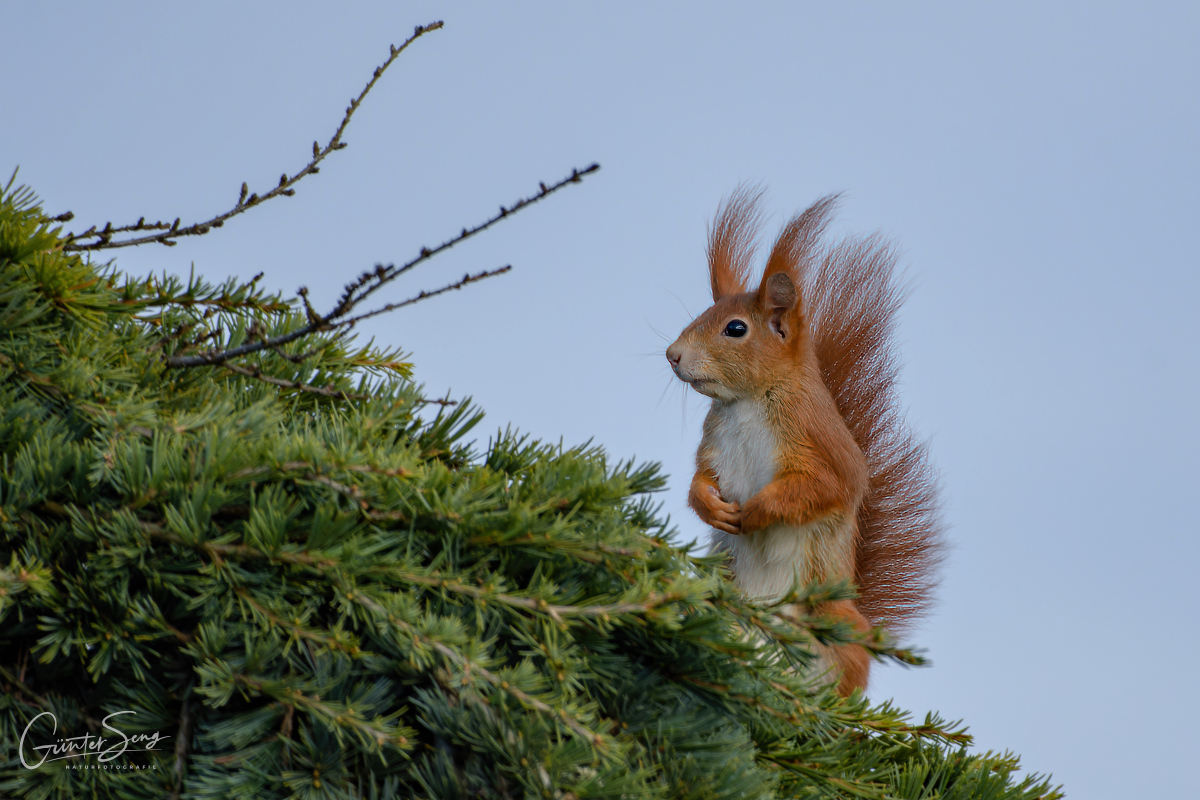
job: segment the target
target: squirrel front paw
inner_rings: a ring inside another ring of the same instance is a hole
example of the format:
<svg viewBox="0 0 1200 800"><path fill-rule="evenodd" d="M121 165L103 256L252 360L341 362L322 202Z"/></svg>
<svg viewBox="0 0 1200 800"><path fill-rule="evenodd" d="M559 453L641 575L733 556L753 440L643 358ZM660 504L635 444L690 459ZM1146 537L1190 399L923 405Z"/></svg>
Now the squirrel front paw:
<svg viewBox="0 0 1200 800"><path fill-rule="evenodd" d="M696 512L702 521L716 529L727 533L737 535L742 533L742 511L739 504L725 501L721 496L717 487L711 484L701 486L693 485L689 498L689 504Z"/></svg>
<svg viewBox="0 0 1200 800"><path fill-rule="evenodd" d="M756 495L747 501L742 510L741 517L741 532L751 533L765 527L769 524L767 519L766 508L761 495Z"/></svg>

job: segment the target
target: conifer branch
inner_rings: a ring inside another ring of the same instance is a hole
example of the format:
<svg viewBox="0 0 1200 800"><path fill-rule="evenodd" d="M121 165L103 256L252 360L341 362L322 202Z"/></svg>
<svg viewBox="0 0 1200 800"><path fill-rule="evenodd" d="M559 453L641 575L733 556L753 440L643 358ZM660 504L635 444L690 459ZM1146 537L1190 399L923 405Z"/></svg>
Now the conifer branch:
<svg viewBox="0 0 1200 800"><path fill-rule="evenodd" d="M842 709L815 709L789 690L781 693L790 700L795 713L788 714L763 702L757 697L731 691L732 687L727 684L719 684L686 675L678 675L679 680L766 713L795 725L803 724L805 717L819 712L830 716L832 720L844 726L862 729L876 734L905 735L915 738L934 739L961 746L971 745L973 738L963 730L950 729L929 719L922 725L909 725L897 714L880 713L872 715L865 715ZM773 688L782 689L778 683L772 683Z"/></svg>
<svg viewBox="0 0 1200 800"><path fill-rule="evenodd" d="M851 796L871 800L886 800L888 787L884 784L840 778L829 774L828 768L821 765L806 763L797 759L765 754L762 759L775 763L800 775L811 781L825 784L833 789L834 796Z"/></svg>
<svg viewBox="0 0 1200 800"><path fill-rule="evenodd" d="M606 744L605 738L578 721L564 709L558 710L512 685L474 661L435 638L420 633L409 623L388 614L385 609L362 592L356 592L346 598L352 602L357 602L377 616L386 620L389 625L399 628L412 638L414 642L426 644L456 666L464 671L464 679L473 672L497 689L512 696L522 704L566 725L588 743L602 749Z"/></svg>
<svg viewBox="0 0 1200 800"><path fill-rule="evenodd" d="M179 217L170 223L159 221L147 223L143 217L133 224L114 227L110 221L99 230L95 225L80 233L70 233L65 236L63 249L67 251L103 250L154 243L174 246L178 237L202 235L222 226L229 219L278 196L292 196L295 192L294 185L308 175L319 173L319 165L329 154L347 146L342 137L354 113L382 75L408 46L425 34L443 27L442 20L427 25L416 27L413 34L398 47L391 45L389 56L374 72L372 77L356 97L351 100L342 120L334 134L323 148L314 140L311 160L299 171L290 176L283 174L276 186L260 195L249 191L246 183L242 184L237 202L231 209L204 221L182 226ZM153 234L113 239L121 233L141 233L145 231L159 231ZM70 212L56 217L54 221L66 221L74 216ZM80 242L86 239L95 240L90 242Z"/></svg>
<svg viewBox="0 0 1200 800"><path fill-rule="evenodd" d="M535 547L540 549L564 551L576 556L585 558L595 563L600 563L600 559L580 555L586 552L593 552L625 558L641 559L647 555L645 550L608 545L601 542L590 542L575 540L548 539L536 537L532 534L526 533L519 536L506 538L476 536L468 540L471 545L505 547ZM663 546L652 540L643 541L653 547Z"/></svg>
<svg viewBox="0 0 1200 800"><path fill-rule="evenodd" d="M247 281L239 283L234 279L228 279L224 284L215 287L192 274L185 285L177 277L164 274L160 277L149 276L140 286L141 290L135 304L139 308L147 308L171 306L185 308L205 308L206 316L219 311L230 312L245 310L269 314L279 314L291 311L292 305L275 295L268 295L256 285L266 274L260 271ZM142 318L144 322L154 320Z"/></svg>
<svg viewBox="0 0 1200 800"><path fill-rule="evenodd" d="M606 743L602 735L592 731L577 720L564 709L556 710L542 701L513 686L477 663L472 661L440 642L430 640L430 644L441 654L465 670L471 670L477 673L494 687L512 696L524 705L565 724L585 741L598 748L603 748Z"/></svg>
<svg viewBox="0 0 1200 800"><path fill-rule="evenodd" d="M390 730L384 726L364 719L358 710L343 703L324 701L318 696L309 696L299 689L289 689L278 682L257 679L243 673L232 673L229 677L234 681L275 699L284 705L292 705L310 712L315 712L338 728L350 729L365 735L368 740L379 746L389 743L402 752L413 747L408 737L398 730Z"/></svg>
<svg viewBox="0 0 1200 800"><path fill-rule="evenodd" d="M53 708L49 700L37 694L20 679L1 664L0 665L0 676L10 683L22 695L38 707L49 709Z"/></svg>
<svg viewBox="0 0 1200 800"><path fill-rule="evenodd" d="M252 378L266 383L284 388L330 397L341 400L365 401L371 399L369 395L356 394L334 389L330 386L320 387L267 375L258 367L252 369L225 362L221 366L235 373Z"/></svg>
<svg viewBox="0 0 1200 800"><path fill-rule="evenodd" d="M17 374L55 399L70 406L74 398L69 395L51 380L24 369L4 354L0 353L0 364L8 366ZM74 408L95 417L111 419L113 413L103 408L87 402L74 402ZM152 438L154 432L144 426L133 424L128 424L127 429L136 434L145 438Z"/></svg>
<svg viewBox="0 0 1200 800"><path fill-rule="evenodd" d="M685 595L678 593L664 593L650 592L644 601L581 606L550 604L539 598L521 597L494 592L478 587L474 587L439 575L422 575L389 567L370 568L369 573L381 573L401 581L439 588L488 602L493 602L548 615L557 622L562 622L562 617L575 616L585 616L605 618L626 614L646 613L657 607L684 599Z"/></svg>
<svg viewBox="0 0 1200 800"><path fill-rule="evenodd" d="M522 597L495 592L436 575L424 575L387 566L368 568L367 574L383 575L403 582L420 584L470 596L477 599L548 615L560 623L563 617L580 616L605 618L622 615L646 613L660 606L684 599L684 594L650 592L644 601L581 606L553 604L539 598ZM304 551L283 551L270 554L247 545L222 544L206 541L197 545L211 556L276 561L323 570L336 566L334 559L316 557ZM188 545L182 539L158 525L141 521L141 527L153 536L181 545ZM236 593L273 623L286 627L292 626L255 601L241 588ZM343 643L296 628L298 634L331 648L350 651ZM347 487L339 485L342 492L358 499ZM321 482L328 485L337 483L327 479ZM293 466L308 466L303 462L296 462ZM243 471L242 476L259 473Z"/></svg>
<svg viewBox="0 0 1200 800"><path fill-rule="evenodd" d="M267 474L274 472L287 472L305 470L311 471L317 469L316 465L306 461L290 461L268 466L249 467L230 474L230 479L240 479ZM381 475L391 477L407 477L412 474L409 470L402 468L391 469L376 467L369 465L340 465L338 468L346 471Z"/></svg>
<svg viewBox="0 0 1200 800"><path fill-rule="evenodd" d="M235 587L235 593L255 611L273 625L291 631L293 636L311 641L329 649L344 652L353 657L361 656L361 651L357 646L336 636L325 635L303 627L280 616L256 601L244 587Z"/></svg>
<svg viewBox="0 0 1200 800"><path fill-rule="evenodd" d="M368 504L362 498L362 492L355 486L340 483L324 475L314 473L305 475L297 479L299 481L308 481L324 485L349 498L363 509L368 508Z"/></svg>

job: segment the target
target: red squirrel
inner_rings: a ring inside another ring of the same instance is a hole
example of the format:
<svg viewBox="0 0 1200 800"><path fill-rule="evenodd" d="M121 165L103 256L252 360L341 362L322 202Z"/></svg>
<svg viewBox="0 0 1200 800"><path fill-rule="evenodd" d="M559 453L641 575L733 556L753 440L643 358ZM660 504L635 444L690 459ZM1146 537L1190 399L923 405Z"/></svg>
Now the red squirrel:
<svg viewBox="0 0 1200 800"><path fill-rule="evenodd" d="M729 553L731 573L742 592L753 599L775 601L799 584L850 578L858 587L858 599L832 602L817 611L843 619L862 632L878 624L897 634L929 606L941 544L936 481L924 446L904 423L895 388L898 367L893 341L894 319L905 293L895 277L895 252L876 236L824 243L822 237L836 204L836 195L823 198L789 221L774 243L756 289L748 288L759 222L758 192L742 188L723 203L709 232L708 263L714 305L690 323L665 353L677 377L713 400L703 428L688 504L712 530L712 548ZM835 681L842 696L867 686L871 657L861 645L817 646L818 669Z"/></svg>

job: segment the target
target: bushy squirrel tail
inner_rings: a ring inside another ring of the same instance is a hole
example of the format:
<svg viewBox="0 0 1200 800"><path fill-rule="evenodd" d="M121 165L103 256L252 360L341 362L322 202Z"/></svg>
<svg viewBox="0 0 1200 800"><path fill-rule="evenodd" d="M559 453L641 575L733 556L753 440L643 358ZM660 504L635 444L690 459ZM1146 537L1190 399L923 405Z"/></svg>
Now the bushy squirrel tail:
<svg viewBox="0 0 1200 800"><path fill-rule="evenodd" d="M807 247L798 265L809 316L809 328L824 381L849 429L868 460L869 488L858 515L858 536L855 580L861 594L856 606L871 623L900 634L930 607L943 547L937 480L924 442L918 440L904 419L896 388L899 365L894 338L896 315L907 293L896 274L897 253L878 235L847 238L831 245ZM808 242L817 243L837 206L836 194L820 199L801 215Z"/></svg>

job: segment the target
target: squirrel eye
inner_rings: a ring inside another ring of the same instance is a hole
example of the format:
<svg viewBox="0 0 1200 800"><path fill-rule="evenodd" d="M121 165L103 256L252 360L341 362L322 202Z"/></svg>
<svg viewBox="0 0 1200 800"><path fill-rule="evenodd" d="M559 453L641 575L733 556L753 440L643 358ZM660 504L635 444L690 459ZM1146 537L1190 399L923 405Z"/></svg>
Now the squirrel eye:
<svg viewBox="0 0 1200 800"><path fill-rule="evenodd" d="M745 335L748 331L748 327L744 321L736 319L729 322L724 329L724 335L735 338L739 338Z"/></svg>

